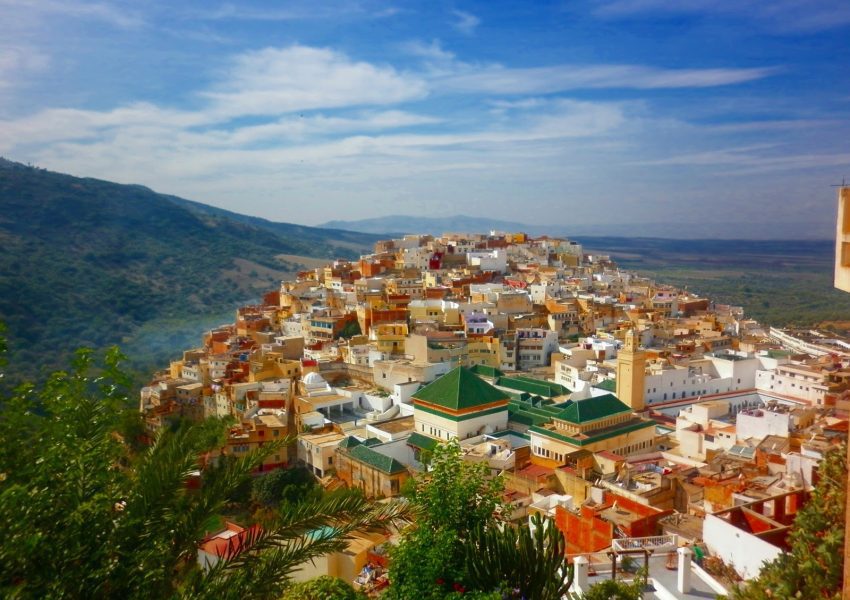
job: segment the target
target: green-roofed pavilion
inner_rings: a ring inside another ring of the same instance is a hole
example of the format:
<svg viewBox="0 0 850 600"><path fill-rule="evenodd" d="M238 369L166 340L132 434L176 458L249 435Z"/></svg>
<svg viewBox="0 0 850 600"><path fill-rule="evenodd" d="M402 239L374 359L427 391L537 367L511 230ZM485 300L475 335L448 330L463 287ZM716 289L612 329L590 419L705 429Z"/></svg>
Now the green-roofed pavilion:
<svg viewBox="0 0 850 600"><path fill-rule="evenodd" d="M627 413L631 413L631 408L612 394L606 394L601 396L592 397L585 400L575 401L571 403L559 413L557 418L579 425L587 424L591 422L621 414Z"/></svg>
<svg viewBox="0 0 850 600"><path fill-rule="evenodd" d="M465 439L506 429L508 420L508 405L511 395L495 387L482 379L469 369L464 367L457 367L413 394L415 431L419 434L438 440L446 440L454 438Z"/></svg>
<svg viewBox="0 0 850 600"><path fill-rule="evenodd" d="M470 369L463 367L458 367L422 388L413 394L413 399L448 409L452 411L463 411L510 400L509 395L488 383L473 373Z"/></svg>

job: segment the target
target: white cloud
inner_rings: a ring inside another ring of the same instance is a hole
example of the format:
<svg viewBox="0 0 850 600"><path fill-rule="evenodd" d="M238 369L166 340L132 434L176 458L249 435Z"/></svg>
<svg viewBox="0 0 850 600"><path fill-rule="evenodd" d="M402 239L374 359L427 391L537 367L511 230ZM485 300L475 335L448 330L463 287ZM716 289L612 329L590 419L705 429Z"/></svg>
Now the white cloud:
<svg viewBox="0 0 850 600"><path fill-rule="evenodd" d="M544 94L570 90L587 89L659 89L715 87L746 82L770 76L778 71L774 68L762 68L666 69L635 65L561 65L548 67L508 68L498 65L480 67L472 65L460 64L451 72L435 76L434 85L448 91L496 94Z"/></svg>
<svg viewBox="0 0 850 600"><path fill-rule="evenodd" d="M845 0L677 0L602 0L597 2L596 15L605 18L621 18L647 13L654 14L681 14L716 15L732 17L747 21L760 28L764 28L779 33L809 33L841 27L850 24L850 4Z"/></svg>
<svg viewBox="0 0 850 600"><path fill-rule="evenodd" d="M222 75L222 82L213 89L202 94L212 102L217 112L222 115L273 115L304 110L352 106L393 104L420 98L428 94L425 81L414 75L400 73L391 67L353 61L343 54L326 48L316 48L296 45L286 48L268 48L236 56Z"/></svg>
<svg viewBox="0 0 850 600"><path fill-rule="evenodd" d="M472 35L480 24L480 18L468 12L453 9L452 14L455 18L455 20L452 24L453 27L465 35Z"/></svg>
<svg viewBox="0 0 850 600"><path fill-rule="evenodd" d="M594 180L653 168L653 173L667 173L666 165L690 171L742 168L781 170L781 164L765 162L782 149L752 146L723 150L723 131L662 118L641 102L582 101L547 95L565 89L629 86L635 88L716 85L768 74L751 70L670 70L628 65L567 66L520 69L464 63L436 42L407 44L406 51L423 59L418 71L406 72L393 67L363 62L331 49L300 46L264 49L236 55L215 73L212 85L194 93L195 110L139 102L102 111L55 107L21 119L0 121L0 154L71 173L145 185L265 217L299 222L328 220L331 206L352 216L380 202L404 212L428 198L451 207L475 195L511 210L534 195L534 206L557 207L566 193L608 189ZM791 132L802 131L793 121L778 121L761 125L733 124L760 135L765 128ZM425 109L419 102L434 88L457 98L442 98ZM681 151L671 159L661 149L673 146ZM280 206L284 198L294 203L290 211Z"/></svg>
<svg viewBox="0 0 850 600"><path fill-rule="evenodd" d="M260 7L252 6L246 2L232 3L223 3L210 9L192 12L193 17L208 20L282 21L301 21L331 19L339 19L349 17L379 19L393 16L401 12L399 8L392 6L382 6L372 7L361 3L344 0L319 2L299 0L288 0L283 7L277 7L264 5Z"/></svg>
<svg viewBox="0 0 850 600"><path fill-rule="evenodd" d="M50 64L50 59L48 55L34 48L28 47L0 47L0 88L8 88L20 84L22 80L34 73L43 72Z"/></svg>
<svg viewBox="0 0 850 600"><path fill-rule="evenodd" d="M439 40L435 39L427 44L418 40L410 41L402 45L402 50L410 55L425 59L428 62L432 62L450 64L454 62L456 57L454 53L445 50Z"/></svg>
<svg viewBox="0 0 850 600"><path fill-rule="evenodd" d="M90 2L75 0L0 0L0 9L5 14L5 18L15 18L18 12L25 11L31 15L36 14L42 17L55 16L87 19L105 22L121 28L131 28L143 25L145 21L138 10L124 7L112 3Z"/></svg>

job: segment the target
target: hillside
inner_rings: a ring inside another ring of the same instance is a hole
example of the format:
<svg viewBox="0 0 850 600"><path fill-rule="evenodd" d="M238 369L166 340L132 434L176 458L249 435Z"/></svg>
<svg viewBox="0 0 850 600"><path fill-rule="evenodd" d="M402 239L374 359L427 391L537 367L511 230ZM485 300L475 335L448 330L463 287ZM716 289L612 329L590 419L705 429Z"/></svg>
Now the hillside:
<svg viewBox="0 0 850 600"><path fill-rule="evenodd" d="M83 344L97 348L118 342L132 354L140 369L163 359L162 352L173 352L182 329L190 329L194 340L211 321L231 320L233 307L255 298L301 267L298 256L325 258L355 256L371 247L376 236L298 226L252 218L155 192L141 186L125 185L55 173L0 159L0 280L0 320L7 324L12 374L32 376L40 369L64 364L67 352Z"/></svg>

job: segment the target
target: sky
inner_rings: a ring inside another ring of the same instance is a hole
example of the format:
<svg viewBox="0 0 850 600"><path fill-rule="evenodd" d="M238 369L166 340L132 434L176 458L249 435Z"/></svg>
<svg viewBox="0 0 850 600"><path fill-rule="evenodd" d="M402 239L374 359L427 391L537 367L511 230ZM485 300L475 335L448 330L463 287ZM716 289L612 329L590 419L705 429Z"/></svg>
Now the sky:
<svg viewBox="0 0 850 600"><path fill-rule="evenodd" d="M702 237L749 230L762 237L829 237L835 216L835 185L850 174L850 0L566 0L559 2L473 2L291 1L287 2L0 0L0 156L57 171L135 184L250 215L310 225L394 214L435 217L462 214L535 224L632 227L635 235L664 229Z"/></svg>

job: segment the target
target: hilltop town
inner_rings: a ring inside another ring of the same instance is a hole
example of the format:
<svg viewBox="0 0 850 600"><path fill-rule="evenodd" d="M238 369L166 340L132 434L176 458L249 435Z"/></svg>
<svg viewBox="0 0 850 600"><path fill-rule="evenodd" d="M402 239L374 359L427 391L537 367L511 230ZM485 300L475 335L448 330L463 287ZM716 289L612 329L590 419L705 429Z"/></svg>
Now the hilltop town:
<svg viewBox="0 0 850 600"><path fill-rule="evenodd" d="M730 582L756 576L763 562L786 550L793 517L808 500L822 456L847 438L850 343L825 332L779 330L747 318L742 307L731 306L619 269L607 255L588 253L576 241L494 232L487 234L412 235L376 243L373 253L307 270L264 295L261 303L237 308L235 322L206 332L199 347L187 350L141 390L140 407L150 434L177 421L229 416L234 420L221 453L238 456L269 442L297 435L297 442L270 455L259 472L301 465L326 489L353 487L376 499L403 495L405 481L426 470L436 445L458 439L466 461L486 464L492 476L503 475L512 521L525 524L534 514L552 520L563 533L576 566L574 589L581 592L612 570L612 554L648 561L654 585L681 599L723 593ZM365 535L351 542L350 548L304 570L303 578L330 573L371 590L385 583L387 536ZM199 554L213 561L220 541L245 530L230 524L204 541Z"/></svg>

